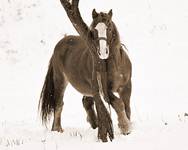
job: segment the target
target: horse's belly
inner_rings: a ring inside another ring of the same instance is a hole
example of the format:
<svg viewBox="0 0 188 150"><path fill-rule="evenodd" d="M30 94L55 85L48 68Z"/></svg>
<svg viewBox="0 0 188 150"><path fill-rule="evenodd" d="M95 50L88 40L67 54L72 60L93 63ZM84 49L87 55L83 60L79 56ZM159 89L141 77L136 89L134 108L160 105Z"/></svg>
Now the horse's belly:
<svg viewBox="0 0 188 150"><path fill-rule="evenodd" d="M91 84L85 79L78 76L74 74L70 75L67 77L67 78L70 84L80 93L86 96L92 96L92 91Z"/></svg>
<svg viewBox="0 0 188 150"><path fill-rule="evenodd" d="M68 59L71 60L68 64L64 64L64 73L67 79L72 86L78 91L82 94L86 96L92 96L92 86L91 82L92 76L92 69L90 65L87 64L91 64L87 61L86 60L86 58L84 59L75 59L71 58L73 59Z"/></svg>

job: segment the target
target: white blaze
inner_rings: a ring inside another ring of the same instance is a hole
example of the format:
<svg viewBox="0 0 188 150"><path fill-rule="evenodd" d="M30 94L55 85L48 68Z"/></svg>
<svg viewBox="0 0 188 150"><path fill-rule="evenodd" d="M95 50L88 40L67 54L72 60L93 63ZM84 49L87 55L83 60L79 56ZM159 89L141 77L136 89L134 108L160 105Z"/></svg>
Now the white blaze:
<svg viewBox="0 0 188 150"><path fill-rule="evenodd" d="M103 40L99 40L99 49L100 53L99 55L100 59L107 59L109 55L109 47L107 45L107 41L102 39ZM106 30L107 32L107 26L103 23L98 23L96 27L95 28L98 32L98 37L101 38L106 38L107 40Z"/></svg>

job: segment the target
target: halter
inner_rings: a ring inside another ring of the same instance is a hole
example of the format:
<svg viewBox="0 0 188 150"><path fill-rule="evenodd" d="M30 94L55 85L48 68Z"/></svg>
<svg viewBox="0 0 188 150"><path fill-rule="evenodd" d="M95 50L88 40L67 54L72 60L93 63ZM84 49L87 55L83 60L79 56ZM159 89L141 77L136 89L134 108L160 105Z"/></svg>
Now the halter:
<svg viewBox="0 0 188 150"><path fill-rule="evenodd" d="M96 40L98 41L103 40L107 42L107 38L103 37L98 37Z"/></svg>
<svg viewBox="0 0 188 150"><path fill-rule="evenodd" d="M102 41L100 40L106 41L107 44L107 40L108 41L106 37L100 37L96 38L96 40L97 42ZM98 55L101 55L100 48L97 48L97 51ZM106 54L109 53L109 51L108 53L106 49ZM109 48L109 46L106 47Z"/></svg>

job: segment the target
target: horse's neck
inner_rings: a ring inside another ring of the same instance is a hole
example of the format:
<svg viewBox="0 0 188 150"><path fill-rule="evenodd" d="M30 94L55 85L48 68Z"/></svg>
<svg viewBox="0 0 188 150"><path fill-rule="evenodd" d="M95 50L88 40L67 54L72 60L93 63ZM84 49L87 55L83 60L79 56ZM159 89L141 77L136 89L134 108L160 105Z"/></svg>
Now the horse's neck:
<svg viewBox="0 0 188 150"><path fill-rule="evenodd" d="M117 70L117 66L120 66L122 56L120 55L122 55L121 50L121 45L120 41L119 34L116 27L114 23L113 22L114 28L114 30L112 34L112 39L110 47L111 51L111 56L110 60L111 58L110 62L114 62L113 63L116 67Z"/></svg>
<svg viewBox="0 0 188 150"><path fill-rule="evenodd" d="M114 72L119 70L119 69L121 65L122 60L121 45L120 44L116 45L114 47L114 44L111 48L111 54L108 61L108 65L110 70Z"/></svg>
<svg viewBox="0 0 188 150"><path fill-rule="evenodd" d="M120 44L120 40L119 33L116 26L114 22L112 22L113 28L112 34L112 38L113 42L115 42L117 45L119 41Z"/></svg>

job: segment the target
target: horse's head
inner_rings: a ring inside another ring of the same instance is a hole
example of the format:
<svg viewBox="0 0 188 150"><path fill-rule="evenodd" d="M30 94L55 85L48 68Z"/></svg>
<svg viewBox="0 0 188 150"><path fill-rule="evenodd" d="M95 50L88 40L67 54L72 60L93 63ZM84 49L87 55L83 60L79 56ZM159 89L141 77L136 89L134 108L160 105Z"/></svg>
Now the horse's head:
<svg viewBox="0 0 188 150"><path fill-rule="evenodd" d="M98 53L100 59L107 59L109 56L109 46L111 42L112 37L113 23L111 19L112 17L112 10L111 10L107 13L101 12L99 13L98 14L94 8L92 14L93 21L91 25L91 29L93 34L93 36L96 42Z"/></svg>

